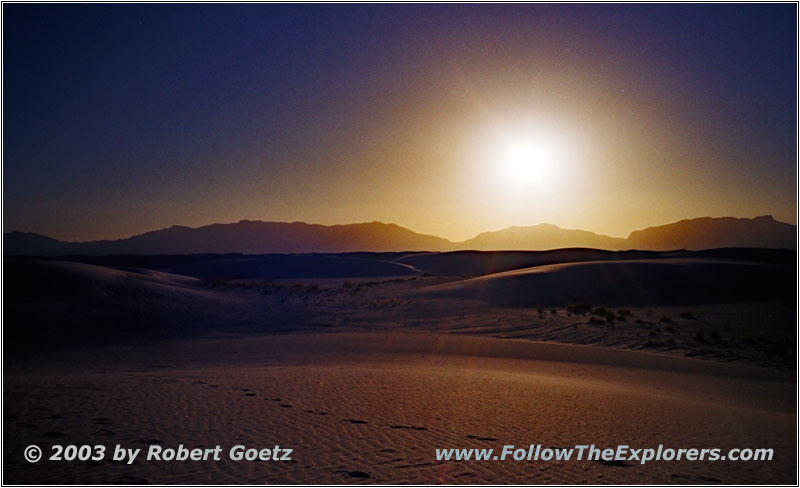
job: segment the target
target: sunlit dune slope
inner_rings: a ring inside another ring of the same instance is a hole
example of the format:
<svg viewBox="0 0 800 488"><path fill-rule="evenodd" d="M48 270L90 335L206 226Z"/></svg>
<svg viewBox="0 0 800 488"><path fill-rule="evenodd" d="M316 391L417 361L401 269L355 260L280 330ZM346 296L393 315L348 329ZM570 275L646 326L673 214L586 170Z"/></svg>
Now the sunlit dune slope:
<svg viewBox="0 0 800 488"><path fill-rule="evenodd" d="M571 262L652 258L659 257L659 253L648 251L610 251L598 249L580 248L566 248L543 251L458 251L443 253L422 253L406 255L398 259L398 262L411 265L418 269L435 275L450 276L475 276L537 266Z"/></svg>

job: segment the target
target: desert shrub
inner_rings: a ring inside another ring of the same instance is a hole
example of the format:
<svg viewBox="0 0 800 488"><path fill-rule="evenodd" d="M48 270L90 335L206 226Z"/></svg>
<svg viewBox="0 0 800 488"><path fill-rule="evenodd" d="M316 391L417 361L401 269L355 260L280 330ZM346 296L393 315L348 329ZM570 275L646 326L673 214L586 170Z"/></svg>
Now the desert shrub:
<svg viewBox="0 0 800 488"><path fill-rule="evenodd" d="M567 311L574 314L579 315L583 315L590 312L592 309L591 305L584 303L578 302L580 303L575 303L567 306Z"/></svg>
<svg viewBox="0 0 800 488"><path fill-rule="evenodd" d="M686 311L680 314L681 319L682 318L690 320L697 320L696 316L690 311Z"/></svg>
<svg viewBox="0 0 800 488"><path fill-rule="evenodd" d="M615 316L613 312L603 307L596 307L592 312L592 314L603 318L609 323L613 323Z"/></svg>

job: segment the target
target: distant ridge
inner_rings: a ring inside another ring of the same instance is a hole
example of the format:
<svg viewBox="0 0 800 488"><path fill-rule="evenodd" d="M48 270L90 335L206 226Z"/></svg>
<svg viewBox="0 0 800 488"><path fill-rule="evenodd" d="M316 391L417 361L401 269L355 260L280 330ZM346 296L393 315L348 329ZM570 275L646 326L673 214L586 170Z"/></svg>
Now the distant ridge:
<svg viewBox="0 0 800 488"><path fill-rule="evenodd" d="M113 254L174 254L235 253L255 254L272 253L303 253L322 252L333 253L363 251L383 252L396 250L417 251L445 249L453 244L442 238L416 233L396 225L377 222L327 226L297 222L291 223L242 220L232 224L214 224L195 228L175 226L130 237L126 239L83 242L59 242L36 234L14 232L4 234L4 254L28 254L36 255L71 254L104 255Z"/></svg>
<svg viewBox="0 0 800 488"><path fill-rule="evenodd" d="M376 222L329 226L299 222L287 223L243 220L237 223L215 224L195 228L177 226L133 236L125 239L82 242L64 242L31 232L11 232L3 234L3 251L5 255L101 255L124 254L148 255L163 254L240 253L250 254L289 253L395 252L402 251L500 250L539 250L576 247L616 250L636 249L645 250L695 250L730 247L796 249L797 226L774 220L770 215L751 219L726 217L722 218L707 217L685 220L632 232L628 238L617 238L580 230L563 229L551 224L509 228L504 230L483 233L458 244L436 236L420 234L394 224Z"/></svg>
<svg viewBox="0 0 800 488"><path fill-rule="evenodd" d="M629 245L633 247L654 250L687 249L707 249L725 247L750 247L796 249L797 235L797 226L777 221L769 214L751 219L730 217L716 218L707 217L683 220L674 223L632 232L627 239Z"/></svg>
<svg viewBox="0 0 800 488"><path fill-rule="evenodd" d="M601 235L588 231L563 229L551 224L538 224L540 225L521 227L515 226L499 231L482 233L473 238L459 244L458 248L477 250L542 250L575 247L602 249L612 250L627 249L626 239Z"/></svg>

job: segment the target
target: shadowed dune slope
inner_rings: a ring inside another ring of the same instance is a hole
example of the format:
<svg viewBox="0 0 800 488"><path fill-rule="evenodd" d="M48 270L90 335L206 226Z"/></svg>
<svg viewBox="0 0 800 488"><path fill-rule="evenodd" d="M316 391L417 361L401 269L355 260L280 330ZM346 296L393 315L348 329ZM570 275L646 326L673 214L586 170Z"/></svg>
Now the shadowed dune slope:
<svg viewBox="0 0 800 488"><path fill-rule="evenodd" d="M418 270L408 264L398 263L376 259L368 259L357 257L321 255L274 255L276 256L231 258L210 261L179 264L169 270L174 273L206 279L261 279L370 277L403 276L418 274Z"/></svg>
<svg viewBox="0 0 800 488"><path fill-rule="evenodd" d="M60 344L76 341L87 344L98 343L125 336L139 338L174 336L208 325L208 315L213 314L217 323L235 323L242 298L231 294L223 294L206 288L195 278L148 270L110 268L81 263L31 260L6 260L4 278L6 287L4 321L6 338L18 347L36 344Z"/></svg>
<svg viewBox="0 0 800 488"><path fill-rule="evenodd" d="M540 305L564 305L577 302L587 302L612 306L643 306L700 304L789 299L795 294L794 269L766 264L731 261L675 258L669 259L614 261L599 261L550 265L511 271L430 287L422 292L432 296L478 299L499 305L533 306Z"/></svg>
<svg viewBox="0 0 800 488"><path fill-rule="evenodd" d="M196 288L198 279L186 276L182 276L150 270L129 269L125 270L74 262L29 260L10 260L6 263L5 278L8 284L7 296L12 299L22 299L29 298L38 301L64 300L93 301L100 299L116 299L127 300L133 298L149 301L171 300L201 296L208 299L208 294Z"/></svg>

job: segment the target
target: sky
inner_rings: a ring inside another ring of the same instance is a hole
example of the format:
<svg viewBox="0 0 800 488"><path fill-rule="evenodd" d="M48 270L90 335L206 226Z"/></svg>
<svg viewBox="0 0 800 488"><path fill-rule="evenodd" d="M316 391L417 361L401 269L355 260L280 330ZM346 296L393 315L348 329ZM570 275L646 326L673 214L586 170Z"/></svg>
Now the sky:
<svg viewBox="0 0 800 488"><path fill-rule="evenodd" d="M633 230L699 216L752 217L769 214L782 221L797 223L797 6L793 4L293 4L114 4L2 4L3 12L3 231L32 231L64 240L119 238L175 225L195 226L246 219L331 224L384 221L456 241L486 231L545 222L623 237Z"/></svg>

